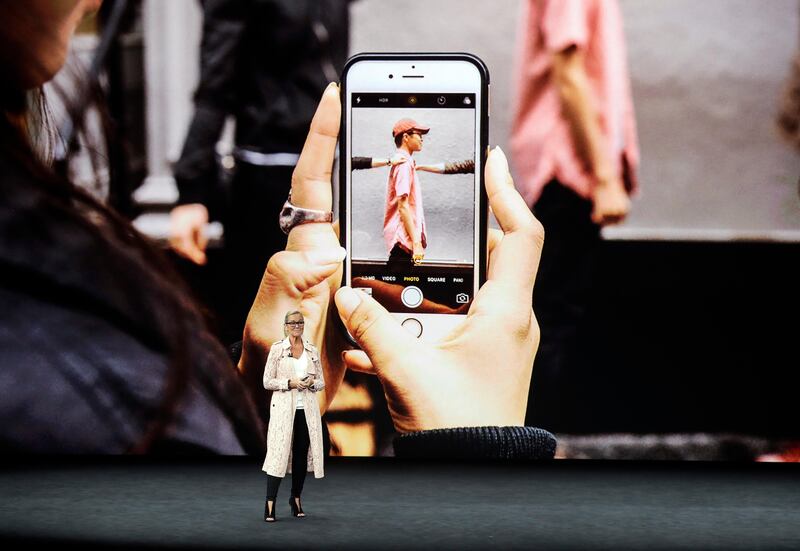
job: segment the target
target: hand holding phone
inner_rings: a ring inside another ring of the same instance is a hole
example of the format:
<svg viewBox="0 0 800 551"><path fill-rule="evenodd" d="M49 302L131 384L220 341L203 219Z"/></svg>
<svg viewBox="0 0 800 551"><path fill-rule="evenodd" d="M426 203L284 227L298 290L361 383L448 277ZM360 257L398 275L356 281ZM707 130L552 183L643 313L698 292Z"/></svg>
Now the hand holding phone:
<svg viewBox="0 0 800 551"><path fill-rule="evenodd" d="M538 326L529 301L520 297L531 297L545 233L513 185L502 150L496 149L488 156L486 184L492 207L502 231L492 230L490 240L488 279L473 301L463 323L451 331L444 341L431 343L413 337L393 319L393 315L369 295L346 288L340 289L335 296L339 314L351 334L357 336L360 349L346 352L344 357L350 370L376 374L383 386L394 424L399 433L444 428L494 425L499 426L523 425L534 359L539 340ZM447 392L447 400L442 400L443 392Z"/></svg>
<svg viewBox="0 0 800 551"><path fill-rule="evenodd" d="M323 411L333 399L344 375L344 361L354 370L375 372L384 385L395 425L401 431L449 426L520 425L524 416L533 357L538 343L538 328L529 303L518 298L530 296L541 250L542 230L512 184L502 151L493 151L486 168L486 185L493 197L492 207L503 232L493 231L489 236L489 279L470 302L459 302L455 309L423 297L420 305L451 314L455 311L464 321L448 333L448 347L411 337L383 307L363 293L345 289L335 296L339 312L351 334L359 336L359 344L367 352L350 350L341 356L346 344L327 323L331 301L342 280L340 270L343 253L332 224L319 223L300 225L290 232L286 250L272 256L246 325L240 371L262 374L270 343L281 340L285 311L298 308L306 313L306 335L322 349L326 387L319 405ZM340 107L338 89L332 85L324 94L293 178L293 201L300 207L319 209L331 209L330 172L339 126ZM463 402L452 408L441 400L443 389ZM383 294L394 299L406 292L407 286ZM320 347L324 335L332 339L325 348ZM387 282L370 280L377 286L388 286ZM298 305L297 292L303 296Z"/></svg>

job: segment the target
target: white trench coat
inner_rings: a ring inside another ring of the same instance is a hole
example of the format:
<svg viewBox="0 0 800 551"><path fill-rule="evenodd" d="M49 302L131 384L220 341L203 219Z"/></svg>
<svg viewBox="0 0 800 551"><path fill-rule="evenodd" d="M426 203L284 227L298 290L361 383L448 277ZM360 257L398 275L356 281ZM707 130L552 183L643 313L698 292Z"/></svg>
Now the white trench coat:
<svg viewBox="0 0 800 551"><path fill-rule="evenodd" d="M307 464L307 469L314 473L315 478L322 478L324 474L322 429L320 412L316 394L325 387L322 368L317 348L303 337L303 342L308 363L307 373L315 378L315 382L309 390L288 389L289 380L296 377L292 358L290 341L288 337L272 344L265 367L263 382L265 388L272 391L269 422L267 436L267 451L262 470L271 476L282 477L291 472L293 424L298 393L302 392L303 402L310 442Z"/></svg>

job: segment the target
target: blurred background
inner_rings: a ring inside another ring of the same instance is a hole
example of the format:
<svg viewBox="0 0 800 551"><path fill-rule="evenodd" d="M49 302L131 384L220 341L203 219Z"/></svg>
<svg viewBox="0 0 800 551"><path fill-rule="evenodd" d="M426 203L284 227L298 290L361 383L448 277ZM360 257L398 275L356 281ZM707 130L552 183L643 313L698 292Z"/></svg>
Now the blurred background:
<svg viewBox="0 0 800 551"><path fill-rule="evenodd" d="M796 343L800 302L800 150L792 117L800 92L792 87L800 44L800 3L796 0L725 0L621 1L641 151L640 190L625 224L603 229L603 259L593 283L589 314L580 329L581 351L562 398L572 414L553 430L559 437L559 456L591 458L750 459L787 449L799 438L793 377L800 364ZM102 148L104 129L96 125L97 144L85 145L71 168L74 174L125 174L111 189L107 179L82 178L146 233L167 245L169 212L178 196L171 169L180 155L193 111L192 97L198 81L202 12L197 0L106 1L99 21L87 22L73 44L72 61L56 82L68 88L70 72L87 66L116 7L122 22L100 80L108 101L88 111L108 109L123 147ZM369 51L468 51L484 59L491 73L491 143L507 147L511 127L513 66L522 0L487 2L456 0L389 2L385 0L357 0L350 4L350 53ZM225 273L214 252L224 240L225 227L216 221L209 225L209 264L198 267L176 257L175 261L212 313L222 308L215 288ZM384 415L368 432L375 443L350 447L354 455L383 454L390 429ZM340 423L366 424L364 411L377 406L374 398L342 400ZM216 148L222 181L236 167L232 152L233 122L229 122ZM263 56L280 56L281 52L265 51Z"/></svg>

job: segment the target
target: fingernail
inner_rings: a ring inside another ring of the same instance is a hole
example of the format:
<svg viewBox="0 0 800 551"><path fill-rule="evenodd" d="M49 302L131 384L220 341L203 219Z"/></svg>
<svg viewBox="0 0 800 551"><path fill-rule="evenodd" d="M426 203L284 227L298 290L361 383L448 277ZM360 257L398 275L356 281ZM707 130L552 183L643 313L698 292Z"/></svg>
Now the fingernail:
<svg viewBox="0 0 800 551"><path fill-rule="evenodd" d="M322 265L341 262L346 257L346 250L340 246L339 248L330 250L327 249L323 250L316 250L308 251L306 254L309 261L315 264Z"/></svg>
<svg viewBox="0 0 800 551"><path fill-rule="evenodd" d="M329 89L334 88L338 88L338 84L335 82L330 82L327 87Z"/></svg>
<svg viewBox="0 0 800 551"><path fill-rule="evenodd" d="M495 151L497 151L506 165L507 165L507 158L504 152L500 146L496 146L494 150Z"/></svg>
<svg viewBox="0 0 800 551"><path fill-rule="evenodd" d="M492 151L494 154L496 166L496 170L495 174L502 183L513 186L513 181L510 174L509 164L504 152L500 146L496 146Z"/></svg>
<svg viewBox="0 0 800 551"><path fill-rule="evenodd" d="M362 298L356 291L349 287L342 287L336 294L335 298L341 314L345 318L349 318L353 311L361 304Z"/></svg>

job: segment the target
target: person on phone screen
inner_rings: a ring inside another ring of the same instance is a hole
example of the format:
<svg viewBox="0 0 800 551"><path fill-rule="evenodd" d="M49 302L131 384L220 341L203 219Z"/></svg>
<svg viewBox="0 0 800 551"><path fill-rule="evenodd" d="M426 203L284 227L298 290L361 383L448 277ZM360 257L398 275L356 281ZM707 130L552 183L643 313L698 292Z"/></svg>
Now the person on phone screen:
<svg viewBox="0 0 800 551"><path fill-rule="evenodd" d="M417 264L423 260L427 243L424 213L419 179L415 162L412 156L423 148L423 136L429 132L430 128L422 125L409 118L404 118L397 121L393 127L392 134L397 149L396 156L404 160L390 169L387 186L384 221L384 237L390 263L399 263L405 265L410 262Z"/></svg>
<svg viewBox="0 0 800 551"><path fill-rule="evenodd" d="M267 452L263 468L268 476L265 521L270 522L275 520L275 503L279 486L287 471L292 472L292 488L289 502L293 516L304 517L300 499L307 470L314 472L316 478L324 477L322 426L320 410L315 393L325 388L319 354L316 347L303 337L304 329L304 316L298 311L290 311L285 315L284 324L285 339L272 344L265 368L263 380L264 387L272 392L267 440Z"/></svg>
<svg viewBox="0 0 800 551"><path fill-rule="evenodd" d="M527 420L554 430L571 430L564 422L571 409L562 382L574 363L578 327L586 309L592 274L601 241L601 226L623 222L630 209L629 195L635 191L639 154L621 11L617 0L527 0L521 20L516 70L516 104L511 140L519 191L544 227L547 235L536 286L534 309L541 324L542 346L536 359L537 373Z"/></svg>

